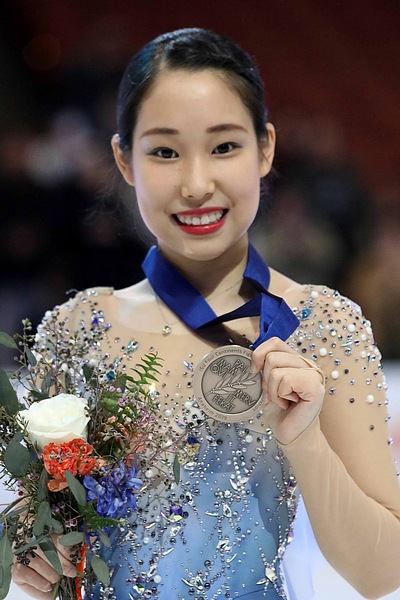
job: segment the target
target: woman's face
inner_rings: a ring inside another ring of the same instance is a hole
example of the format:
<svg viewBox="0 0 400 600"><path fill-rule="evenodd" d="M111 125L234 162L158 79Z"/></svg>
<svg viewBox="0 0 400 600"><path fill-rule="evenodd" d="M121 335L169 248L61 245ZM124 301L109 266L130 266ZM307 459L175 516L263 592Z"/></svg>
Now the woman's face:
<svg viewBox="0 0 400 600"><path fill-rule="evenodd" d="M268 124L269 139L260 145L255 133L251 116L237 92L214 70L194 72L174 70L160 74L140 108L134 133L131 155L124 155L119 148L118 135L113 137L113 149L119 167L127 182L135 187L139 208L147 228L157 237L159 248L173 262L181 259L212 260L247 239L246 233L256 214L259 202L260 178L270 171L274 150L274 128Z"/></svg>

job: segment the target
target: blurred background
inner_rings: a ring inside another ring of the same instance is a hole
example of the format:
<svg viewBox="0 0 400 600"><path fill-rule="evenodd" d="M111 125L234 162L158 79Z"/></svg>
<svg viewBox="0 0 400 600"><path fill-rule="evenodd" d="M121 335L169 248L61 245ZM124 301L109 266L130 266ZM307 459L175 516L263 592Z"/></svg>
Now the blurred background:
<svg viewBox="0 0 400 600"><path fill-rule="evenodd" d="M253 241L271 265L301 282L326 283L357 301L373 324L376 339L386 359L400 358L400 320L396 312L400 297L400 64L400 3L396 0L301 0L194 1L128 0L3 0L0 9L0 204L0 328L11 333L20 329L20 320L28 315L36 325L46 309L64 301L66 290L98 285L122 287L142 278L140 265L149 242L132 207L132 194L119 181L111 162L110 138L115 129L114 109L117 85L128 58L147 41L166 30L187 26L205 26L232 37L256 57L266 86L266 101L279 136L274 178L270 184L268 209L264 208L253 230Z"/></svg>
<svg viewBox="0 0 400 600"><path fill-rule="evenodd" d="M387 369L393 421L400 422L399 396L400 322L399 314L400 294L400 0L220 0L2 0L0 12L0 329L12 334L21 330L21 318L29 317L36 326L46 310L66 300L66 291L98 285L124 287L142 278L140 265L150 242L133 207L131 192L121 183L112 164L110 139L115 130L115 99L119 79L130 56L152 37L171 29L190 26L208 27L233 38L256 58L266 86L266 101L278 135L275 175L270 182L268 205L263 207L252 231L253 241L270 265L301 282L323 283L336 288L359 303L370 320ZM344 583L322 572L320 600L359 598ZM400 427L393 427L394 448L400 458ZM7 364L11 356L2 350L0 363Z"/></svg>

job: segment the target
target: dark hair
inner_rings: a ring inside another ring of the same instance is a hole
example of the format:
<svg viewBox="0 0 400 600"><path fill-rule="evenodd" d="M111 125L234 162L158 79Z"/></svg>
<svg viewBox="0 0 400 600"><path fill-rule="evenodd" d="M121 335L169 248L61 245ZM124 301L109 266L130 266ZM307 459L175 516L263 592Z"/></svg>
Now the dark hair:
<svg viewBox="0 0 400 600"><path fill-rule="evenodd" d="M171 69L182 69L190 71L198 71L206 69L213 69L223 72L237 92L248 109L253 121L255 131L258 139L267 137L265 126L267 121L267 113L264 101L264 87L255 61L232 40L208 30L197 28L185 28L161 35L150 42L132 57L122 77L119 89L117 104L117 119L120 147L123 152L129 152L132 148L132 138L141 103L161 71Z"/></svg>

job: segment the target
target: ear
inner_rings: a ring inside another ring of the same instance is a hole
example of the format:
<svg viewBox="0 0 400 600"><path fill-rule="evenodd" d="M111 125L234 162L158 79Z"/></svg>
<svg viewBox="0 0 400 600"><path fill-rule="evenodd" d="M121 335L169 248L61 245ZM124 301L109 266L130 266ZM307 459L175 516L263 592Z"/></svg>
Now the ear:
<svg viewBox="0 0 400 600"><path fill-rule="evenodd" d="M260 140L260 177L266 176L271 170L275 152L276 135L275 131L275 127L270 123L266 123L266 133L265 138Z"/></svg>
<svg viewBox="0 0 400 600"><path fill-rule="evenodd" d="M113 151L114 158L119 170L127 183L131 186L134 186L133 170L131 162L128 155L127 155L121 150L120 143L120 139L118 134L114 134L111 141L111 144Z"/></svg>

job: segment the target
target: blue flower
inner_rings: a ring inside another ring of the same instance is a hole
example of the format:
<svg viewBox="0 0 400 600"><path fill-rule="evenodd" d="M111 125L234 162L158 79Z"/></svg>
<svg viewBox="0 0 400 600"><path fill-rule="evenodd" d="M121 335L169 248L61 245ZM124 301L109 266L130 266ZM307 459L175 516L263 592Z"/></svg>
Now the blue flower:
<svg viewBox="0 0 400 600"><path fill-rule="evenodd" d="M137 476L136 470L133 466L129 466L123 461L114 469L102 477L97 481L93 476L85 476L83 480L83 484L87 491L87 499L90 501L95 501L96 511L100 516L118 519L126 516L128 509L132 510L136 510L136 492L142 487L143 483Z"/></svg>

